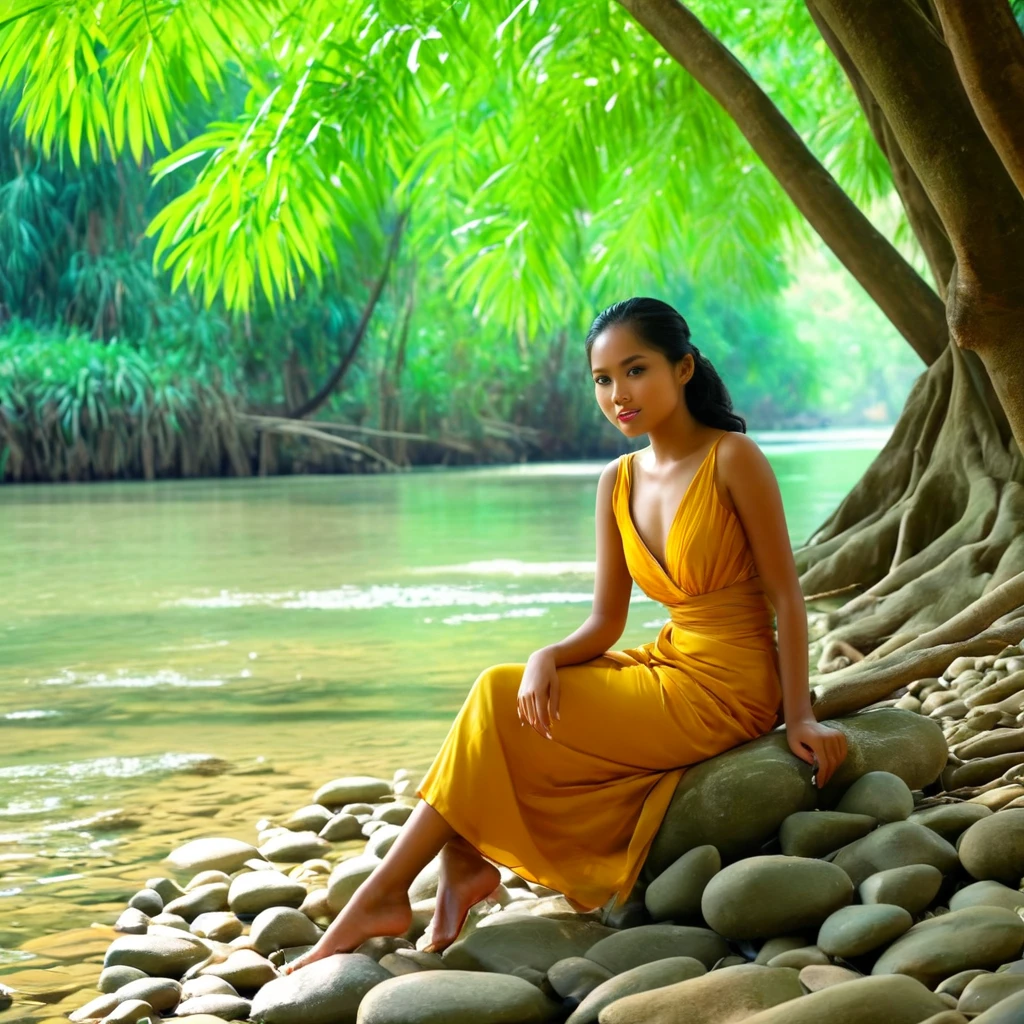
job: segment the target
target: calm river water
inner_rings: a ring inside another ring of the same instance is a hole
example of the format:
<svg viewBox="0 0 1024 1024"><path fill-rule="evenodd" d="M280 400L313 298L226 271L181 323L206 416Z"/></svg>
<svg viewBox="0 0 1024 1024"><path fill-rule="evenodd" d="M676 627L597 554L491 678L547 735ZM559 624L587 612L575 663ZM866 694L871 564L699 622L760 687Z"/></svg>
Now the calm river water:
<svg viewBox="0 0 1024 1024"><path fill-rule="evenodd" d="M32 941L55 931L113 922L126 900L174 846L197 835L224 834L253 841L255 821L306 804L318 784L342 774L393 774L396 768L426 769L476 675L492 663L525 660L530 652L573 631L588 614L593 586L595 462L421 471L397 475L4 487L0 495L0 974L53 964ZM803 543L857 480L889 434L881 430L754 434L779 478L793 544ZM622 648L653 639L667 615L636 588Z"/></svg>

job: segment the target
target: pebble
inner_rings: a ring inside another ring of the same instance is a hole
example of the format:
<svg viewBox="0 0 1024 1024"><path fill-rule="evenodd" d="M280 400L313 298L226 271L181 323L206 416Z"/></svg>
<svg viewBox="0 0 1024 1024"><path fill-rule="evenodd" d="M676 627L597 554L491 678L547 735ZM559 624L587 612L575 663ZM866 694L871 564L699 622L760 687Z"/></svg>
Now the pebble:
<svg viewBox="0 0 1024 1024"><path fill-rule="evenodd" d="M1000 1001L1019 992L1024 992L1024 974L1002 973L981 975L969 981L958 1000L957 1009L964 1014L970 1016L978 1015L991 1008Z"/></svg>
<svg viewBox="0 0 1024 1024"><path fill-rule="evenodd" d="M902 867L887 869L868 876L857 888L862 904L885 904L901 906L914 916L926 909L936 897L943 881L943 873L931 864L911 864Z"/></svg>
<svg viewBox="0 0 1024 1024"><path fill-rule="evenodd" d="M305 886L277 871L251 871L238 875L233 879L228 894L228 903L232 911L237 914L258 914L269 907L282 906L297 908L301 905L307 894Z"/></svg>
<svg viewBox="0 0 1024 1024"><path fill-rule="evenodd" d="M100 974L97 987L101 993L112 993L132 981L148 977L143 971L132 967L122 965L113 967L104 968Z"/></svg>
<svg viewBox="0 0 1024 1024"><path fill-rule="evenodd" d="M779 837L782 853L786 855L815 858L824 856L868 834L877 824L876 819L868 815L833 811L797 811L785 818L780 827Z"/></svg>
<svg viewBox="0 0 1024 1024"><path fill-rule="evenodd" d="M108 1014L102 1019L102 1024L133 1024L146 1018L150 1018L155 1011L146 1001L134 999L120 1003Z"/></svg>
<svg viewBox="0 0 1024 1024"><path fill-rule="evenodd" d="M989 808L977 803L962 802L962 803L939 805L915 811L907 820L930 828L950 843L954 843L963 831L976 822L995 813Z"/></svg>
<svg viewBox="0 0 1024 1024"><path fill-rule="evenodd" d="M155 916L164 910L164 900L158 892L151 888L143 888L132 896L128 902L129 907L135 908L149 917Z"/></svg>
<svg viewBox="0 0 1024 1024"><path fill-rule="evenodd" d="M121 933L132 934L146 934L151 919L143 912L137 908L129 907L120 914L114 926L114 930Z"/></svg>
<svg viewBox="0 0 1024 1024"><path fill-rule="evenodd" d="M867 905L853 905L839 909L823 922L818 932L817 945L829 955L846 959L857 957L885 946L905 933L912 927L913 917L904 907L882 904Z"/></svg>
<svg viewBox="0 0 1024 1024"><path fill-rule="evenodd" d="M707 924L722 936L732 939L766 938L817 928L831 913L852 901L854 887L847 873L833 862L781 855L764 855L745 858L725 867L711 879L703 894L702 913Z"/></svg>
<svg viewBox="0 0 1024 1024"><path fill-rule="evenodd" d="M182 984L182 999L192 999L201 995L216 994L239 995L230 983L221 978L208 975L201 975L189 979Z"/></svg>
<svg viewBox="0 0 1024 1024"><path fill-rule="evenodd" d="M379 822L379 826L367 841L365 851L367 855L382 859L390 849L401 833L401 826L384 822Z"/></svg>
<svg viewBox="0 0 1024 1024"><path fill-rule="evenodd" d="M996 881L979 881L962 887L950 898L949 905L951 910L958 910L966 907L979 905L1000 906L1014 911L1024 906L1024 893Z"/></svg>
<svg viewBox="0 0 1024 1024"><path fill-rule="evenodd" d="M957 848L962 865L975 879L1000 881L1010 886L1016 886L1024 874L1024 808L1002 810L974 823L962 833Z"/></svg>
<svg viewBox="0 0 1024 1024"><path fill-rule="evenodd" d="M361 838L361 825L354 815L343 812L335 815L318 831L321 838L333 843L346 841Z"/></svg>
<svg viewBox="0 0 1024 1024"><path fill-rule="evenodd" d="M810 945L778 953L767 962L767 966L775 968L782 967L788 967L800 971L807 966L821 966L830 964L829 957L817 945Z"/></svg>
<svg viewBox="0 0 1024 1024"><path fill-rule="evenodd" d="M340 861L335 867L328 880L328 903L335 912L340 912L361 884L381 862L379 858L366 853Z"/></svg>
<svg viewBox="0 0 1024 1024"><path fill-rule="evenodd" d="M242 934L244 925L234 913L227 911L211 912L201 913L192 920L189 930L192 934L202 937L224 942L229 942Z"/></svg>
<svg viewBox="0 0 1024 1024"><path fill-rule="evenodd" d="M309 831L318 832L333 818L330 810L321 804L314 803L298 809L289 816L283 824L284 828L296 831Z"/></svg>
<svg viewBox="0 0 1024 1024"><path fill-rule="evenodd" d="M414 949L398 949L382 956L379 961L380 965L395 976L427 970L442 970L447 968L441 955Z"/></svg>
<svg viewBox="0 0 1024 1024"><path fill-rule="evenodd" d="M225 980L240 994L259 989L278 977L278 973L272 964L263 956L251 949L238 949L221 962L216 962L200 969L200 976L213 976Z"/></svg>
<svg viewBox="0 0 1024 1024"><path fill-rule="evenodd" d="M900 776L884 771L871 771L858 778L846 791L836 807L836 811L869 816L882 823L906 820L914 809L914 798L910 789Z"/></svg>
<svg viewBox="0 0 1024 1024"><path fill-rule="evenodd" d="M250 925L249 938L256 951L266 956L277 950L294 946L315 944L323 932L301 910L285 907L271 907L260 912Z"/></svg>
<svg viewBox="0 0 1024 1024"><path fill-rule="evenodd" d="M837 965L820 965L814 964L802 968L799 973L799 980L802 986L809 992L815 992L831 986L849 981L857 980L861 975L854 971Z"/></svg>
<svg viewBox="0 0 1024 1024"><path fill-rule="evenodd" d="M392 794L392 785L390 781L368 776L354 776L333 780L320 787L314 795L313 801L330 809L343 808L350 803L371 803ZM373 813L372 805L366 813Z"/></svg>
<svg viewBox="0 0 1024 1024"><path fill-rule="evenodd" d="M876 872L909 864L931 864L945 874L953 870L958 862L956 849L931 829L908 821L899 821L882 825L866 836L840 849L831 862L845 871L856 886Z"/></svg>
<svg viewBox="0 0 1024 1024"><path fill-rule="evenodd" d="M229 886L222 882L214 882L207 884L202 884L165 905L165 913L176 914L190 922L201 914L225 911L228 907Z"/></svg>
<svg viewBox="0 0 1024 1024"><path fill-rule="evenodd" d="M685 853L653 880L645 891L644 898L646 908L653 921L699 919L701 915L701 898L708 883L721 869L721 857L717 848L711 845L702 845Z"/></svg>
<svg viewBox="0 0 1024 1024"><path fill-rule="evenodd" d="M1024 1018L1024 993L1019 992L1008 997L988 1010L973 1019L972 1024L1019 1024Z"/></svg>
<svg viewBox="0 0 1024 1024"><path fill-rule="evenodd" d="M319 858L330 852L332 846L327 840L320 837L313 831L285 831L260 846L260 853L271 863L297 863L314 858Z"/></svg>
<svg viewBox="0 0 1024 1024"><path fill-rule="evenodd" d="M103 963L104 967L110 967L124 965L136 968L152 977L166 977L177 979L191 966L207 958L209 949L196 937L182 933L174 936L153 934L124 936L114 940L108 948Z"/></svg>
<svg viewBox="0 0 1024 1024"><path fill-rule="evenodd" d="M239 996L225 993L210 993L196 996L180 1003L175 1015L181 1017L199 1014L205 1014L224 1020L240 1020L248 1017L250 1012L250 1001Z"/></svg>
<svg viewBox="0 0 1024 1024"><path fill-rule="evenodd" d="M229 873L241 868L248 859L259 856L258 850L250 844L231 838L200 838L187 843L173 851L167 859L179 871L197 871L207 869L218 869ZM150 887L156 888L151 882Z"/></svg>
<svg viewBox="0 0 1024 1024"><path fill-rule="evenodd" d="M547 979L554 992L573 1006L578 1006L590 992L612 977L612 972L586 957L574 956L556 962L547 970ZM701 964L701 973L705 968Z"/></svg>
<svg viewBox="0 0 1024 1024"><path fill-rule="evenodd" d="M602 939L588 949L585 955L613 973L618 974L647 963L671 957L689 957L697 960L710 969L714 963L730 952L722 936L707 928L665 924L653 924L622 930Z"/></svg>

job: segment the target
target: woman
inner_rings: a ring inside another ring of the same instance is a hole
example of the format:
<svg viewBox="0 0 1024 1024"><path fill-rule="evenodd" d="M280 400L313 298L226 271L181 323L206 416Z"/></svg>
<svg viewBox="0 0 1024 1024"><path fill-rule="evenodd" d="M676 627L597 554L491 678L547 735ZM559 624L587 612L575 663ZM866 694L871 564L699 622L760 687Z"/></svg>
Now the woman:
<svg viewBox="0 0 1024 1024"><path fill-rule="evenodd" d="M597 562L593 611L572 635L532 654L525 664L492 665L478 677L417 794L421 798L391 849L312 949L284 969L288 972L335 952L349 952L370 936L403 935L412 923L407 891L418 872L440 852L439 885L428 950L441 951L456 939L471 906L491 894L501 879L494 862L562 892L581 911L628 898L684 768L772 730L783 719L789 746L800 759L819 764L818 785L823 787L847 754L843 733L819 724L812 714L808 687L806 615L775 476L757 445L745 436L745 426L716 371L691 343L689 328L680 313L658 299L634 298L612 305L596 318L585 340L598 403L604 415L628 437L648 434L650 446L610 462L597 482ZM672 613L656 640L634 649L610 651L624 629L633 581ZM772 630L771 606L778 620L778 650Z"/></svg>

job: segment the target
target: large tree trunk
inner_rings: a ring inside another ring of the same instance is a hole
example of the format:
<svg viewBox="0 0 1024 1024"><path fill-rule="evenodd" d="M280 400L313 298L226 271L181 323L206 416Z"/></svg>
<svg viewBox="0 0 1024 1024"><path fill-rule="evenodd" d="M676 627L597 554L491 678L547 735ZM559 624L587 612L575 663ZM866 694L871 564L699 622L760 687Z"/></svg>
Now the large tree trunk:
<svg viewBox="0 0 1024 1024"><path fill-rule="evenodd" d="M803 591L811 601L833 597L814 645L821 653L811 681L818 718L849 713L946 672L957 657L993 658L1024 639L1024 282L1024 201L1012 178L1023 164L1018 113L993 84L986 47L1001 68L1014 67L1021 82L1023 46L996 39L1006 30L1006 17L973 20L974 6L967 0L805 0L825 41L841 63L893 172L894 182L936 280L937 295L861 223L850 202L739 63L678 0L619 0L718 101L817 231L929 365L913 389L890 439L851 493L795 554ZM962 33L949 47L942 28ZM945 310L938 325L934 309L944 301ZM911 284L903 301L893 294Z"/></svg>

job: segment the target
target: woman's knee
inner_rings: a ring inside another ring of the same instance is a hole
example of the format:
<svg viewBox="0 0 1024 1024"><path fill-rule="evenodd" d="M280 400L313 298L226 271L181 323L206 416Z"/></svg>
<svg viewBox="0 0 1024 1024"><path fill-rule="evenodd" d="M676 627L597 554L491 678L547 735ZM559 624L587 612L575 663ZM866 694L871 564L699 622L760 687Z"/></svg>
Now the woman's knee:
<svg viewBox="0 0 1024 1024"><path fill-rule="evenodd" d="M510 701L514 707L525 667L524 663L503 663L488 667L482 671L473 686L486 690L493 700L497 702Z"/></svg>

